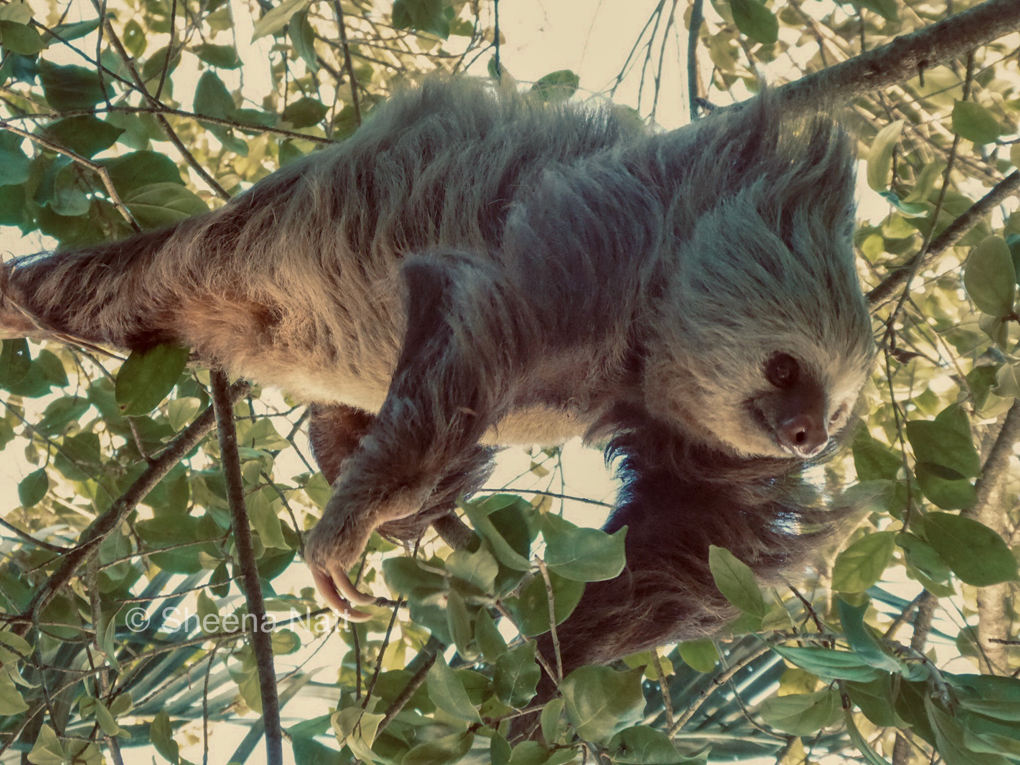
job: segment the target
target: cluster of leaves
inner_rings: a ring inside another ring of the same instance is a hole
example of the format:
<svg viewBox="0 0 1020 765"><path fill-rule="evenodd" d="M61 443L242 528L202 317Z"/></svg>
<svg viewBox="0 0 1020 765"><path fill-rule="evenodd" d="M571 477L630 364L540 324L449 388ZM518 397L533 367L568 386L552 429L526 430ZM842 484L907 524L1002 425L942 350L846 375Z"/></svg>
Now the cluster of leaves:
<svg viewBox="0 0 1020 765"><path fill-rule="evenodd" d="M278 663L295 663L278 681L282 705L326 698L333 712L285 725L298 763L564 763L592 756L618 763L674 763L775 754L794 764L831 752L849 760L1003 764L1020 760L1020 691L1014 594L1017 467L1009 458L1017 433L1020 219L1006 192L975 214L973 204L1017 175L1020 84L1014 35L878 93L856 97L846 118L861 140L868 185L889 203L856 232L865 283L874 300L883 353L849 457L825 469L831 486L858 481L839 501L866 510L866 519L828 569L790 595L761 591L744 564L718 548L710 560L718 588L743 613L723 641L703 640L568 674L543 709L525 713L545 673L533 641L570 616L587 582L614 577L623 567L623 536L574 527L541 503L500 495L464 505L473 541L455 552L428 538L413 557L374 537L360 581L392 599L370 622L333 632L313 592L283 582L330 490L295 435L304 410L255 391L235 406L243 481L258 570L270 612L282 614L271 641ZM218 445L199 438L130 506L83 566L51 593L47 588L101 519L117 512L209 404L207 373L185 370L185 351L165 347L115 366L86 351L5 340L0 355L0 445L32 466L18 485L19 508L7 511L0 579L0 749L23 749L32 763L120 761L122 748L148 746L175 764L199 720L224 721L261 710L260 679L248 639ZM256 95L231 5L221 0L109 0L103 16L69 22L55 4L0 4L0 223L71 246L113 239L200 213L318 145L347 137L397 78L436 68L459 72L495 37L477 4L439 0L396 0L389 10L342 2L346 47L338 35L336 4L294 0L251 6L267 85ZM789 61L809 75L946 16L936 0L847 0L821 10L798 0L711 0L696 38L703 102L726 101L740 85L756 89L759 69ZM343 644L336 681L320 682L303 670L309 652L329 639ZM534 83L535 96L553 101L575 94L578 76L563 70ZM647 44L649 61L680 17L661 3ZM263 729L253 716L251 733L228 760L250 758ZM905 582L924 595L907 603L889 591ZM950 660L974 663L982 675L940 669ZM895 635L917 613L909 647ZM888 281L917 256L912 280ZM533 739L514 738L519 725L536 728Z"/></svg>

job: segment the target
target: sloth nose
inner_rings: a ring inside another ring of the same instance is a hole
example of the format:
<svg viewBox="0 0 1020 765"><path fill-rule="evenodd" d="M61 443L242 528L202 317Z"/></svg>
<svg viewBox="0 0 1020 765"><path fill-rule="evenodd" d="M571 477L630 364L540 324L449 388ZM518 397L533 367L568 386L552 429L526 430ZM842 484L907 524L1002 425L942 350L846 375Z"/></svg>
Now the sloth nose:
<svg viewBox="0 0 1020 765"><path fill-rule="evenodd" d="M802 458L808 458L818 453L828 443L828 433L820 419L802 413L782 422L779 426L777 435L780 444Z"/></svg>

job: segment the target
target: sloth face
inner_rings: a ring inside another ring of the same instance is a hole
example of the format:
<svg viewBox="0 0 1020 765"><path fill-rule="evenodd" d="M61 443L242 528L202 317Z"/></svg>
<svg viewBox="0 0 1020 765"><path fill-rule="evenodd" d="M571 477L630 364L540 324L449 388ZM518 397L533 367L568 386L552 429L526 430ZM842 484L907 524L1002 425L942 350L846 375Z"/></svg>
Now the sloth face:
<svg viewBox="0 0 1020 765"><path fill-rule="evenodd" d="M751 420L786 454L803 460L814 457L824 450L831 437L840 431L847 421L855 395L833 398L820 375L789 353L779 352L771 355L762 366L763 375L770 388L747 400L746 407Z"/></svg>
<svg viewBox="0 0 1020 765"><path fill-rule="evenodd" d="M647 408L654 416L672 423L711 446L745 456L808 459L818 456L846 425L867 375L866 359L814 354L790 337L781 347L789 348L758 353L713 354L715 364L705 356L655 360L646 369L645 394Z"/></svg>

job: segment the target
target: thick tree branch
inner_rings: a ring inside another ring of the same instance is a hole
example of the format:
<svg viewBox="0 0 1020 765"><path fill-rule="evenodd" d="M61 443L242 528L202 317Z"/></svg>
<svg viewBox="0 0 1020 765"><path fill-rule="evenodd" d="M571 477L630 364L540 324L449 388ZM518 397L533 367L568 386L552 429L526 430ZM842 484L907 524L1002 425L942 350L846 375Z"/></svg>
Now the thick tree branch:
<svg viewBox="0 0 1020 765"><path fill-rule="evenodd" d="M1006 509L1003 502L1003 490L1013 454L1013 447L1020 438L1020 401L1015 401L1006 415L1004 422L984 464L982 476L976 483L977 502L964 515L979 521L1003 537L1006 532ZM980 665L983 672L993 674L1009 671L1008 646L1000 641L1008 639L1009 611L1008 607L1009 585L1004 583L981 588L977 590L978 612L978 640L980 651Z"/></svg>
<svg viewBox="0 0 1020 765"><path fill-rule="evenodd" d="M267 616L253 546L245 504L236 431L234 424L229 382L224 372L212 371L212 398L218 429L222 465L231 515L233 536L242 577L248 611L255 619L251 637L259 679L262 704L262 713L269 765L283 765L282 731L271 640L272 627Z"/></svg>
<svg viewBox="0 0 1020 765"><path fill-rule="evenodd" d="M1020 3L1015 0L987 0L978 6L947 18L912 34L899 37L887 44L778 88L777 93L787 107L794 111L818 111L830 106L846 103L857 97L910 79L923 69L930 68L966 54L970 50L987 44L1020 28Z"/></svg>

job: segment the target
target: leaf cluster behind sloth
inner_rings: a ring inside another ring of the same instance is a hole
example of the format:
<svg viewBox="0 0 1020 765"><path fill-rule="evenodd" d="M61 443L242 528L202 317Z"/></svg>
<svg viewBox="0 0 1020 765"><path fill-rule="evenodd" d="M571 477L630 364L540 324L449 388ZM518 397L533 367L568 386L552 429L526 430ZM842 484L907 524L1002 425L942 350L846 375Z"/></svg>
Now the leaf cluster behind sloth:
<svg viewBox="0 0 1020 765"><path fill-rule="evenodd" d="M787 121L768 95L739 111L669 133L651 133L609 107L549 106L466 82L432 81L389 99L352 138L279 170L217 211L120 242L18 262L8 270L0 316L7 335L60 333L135 350L170 341L190 346L204 362L313 401L312 447L335 492L307 547L308 561L325 599L351 618L363 616L352 606L367 602L345 575L374 529L411 539L487 477L495 445L559 442L576 435L609 441L625 484L609 529L627 525L627 569L614 581L589 585L577 612L559 631L565 668L711 632L731 614L707 571L708 545L726 546L765 577L796 561L813 540L803 522L821 520L797 475L804 460L818 457L844 426L869 369L873 338L852 255L853 155L849 140L830 120Z"/></svg>

